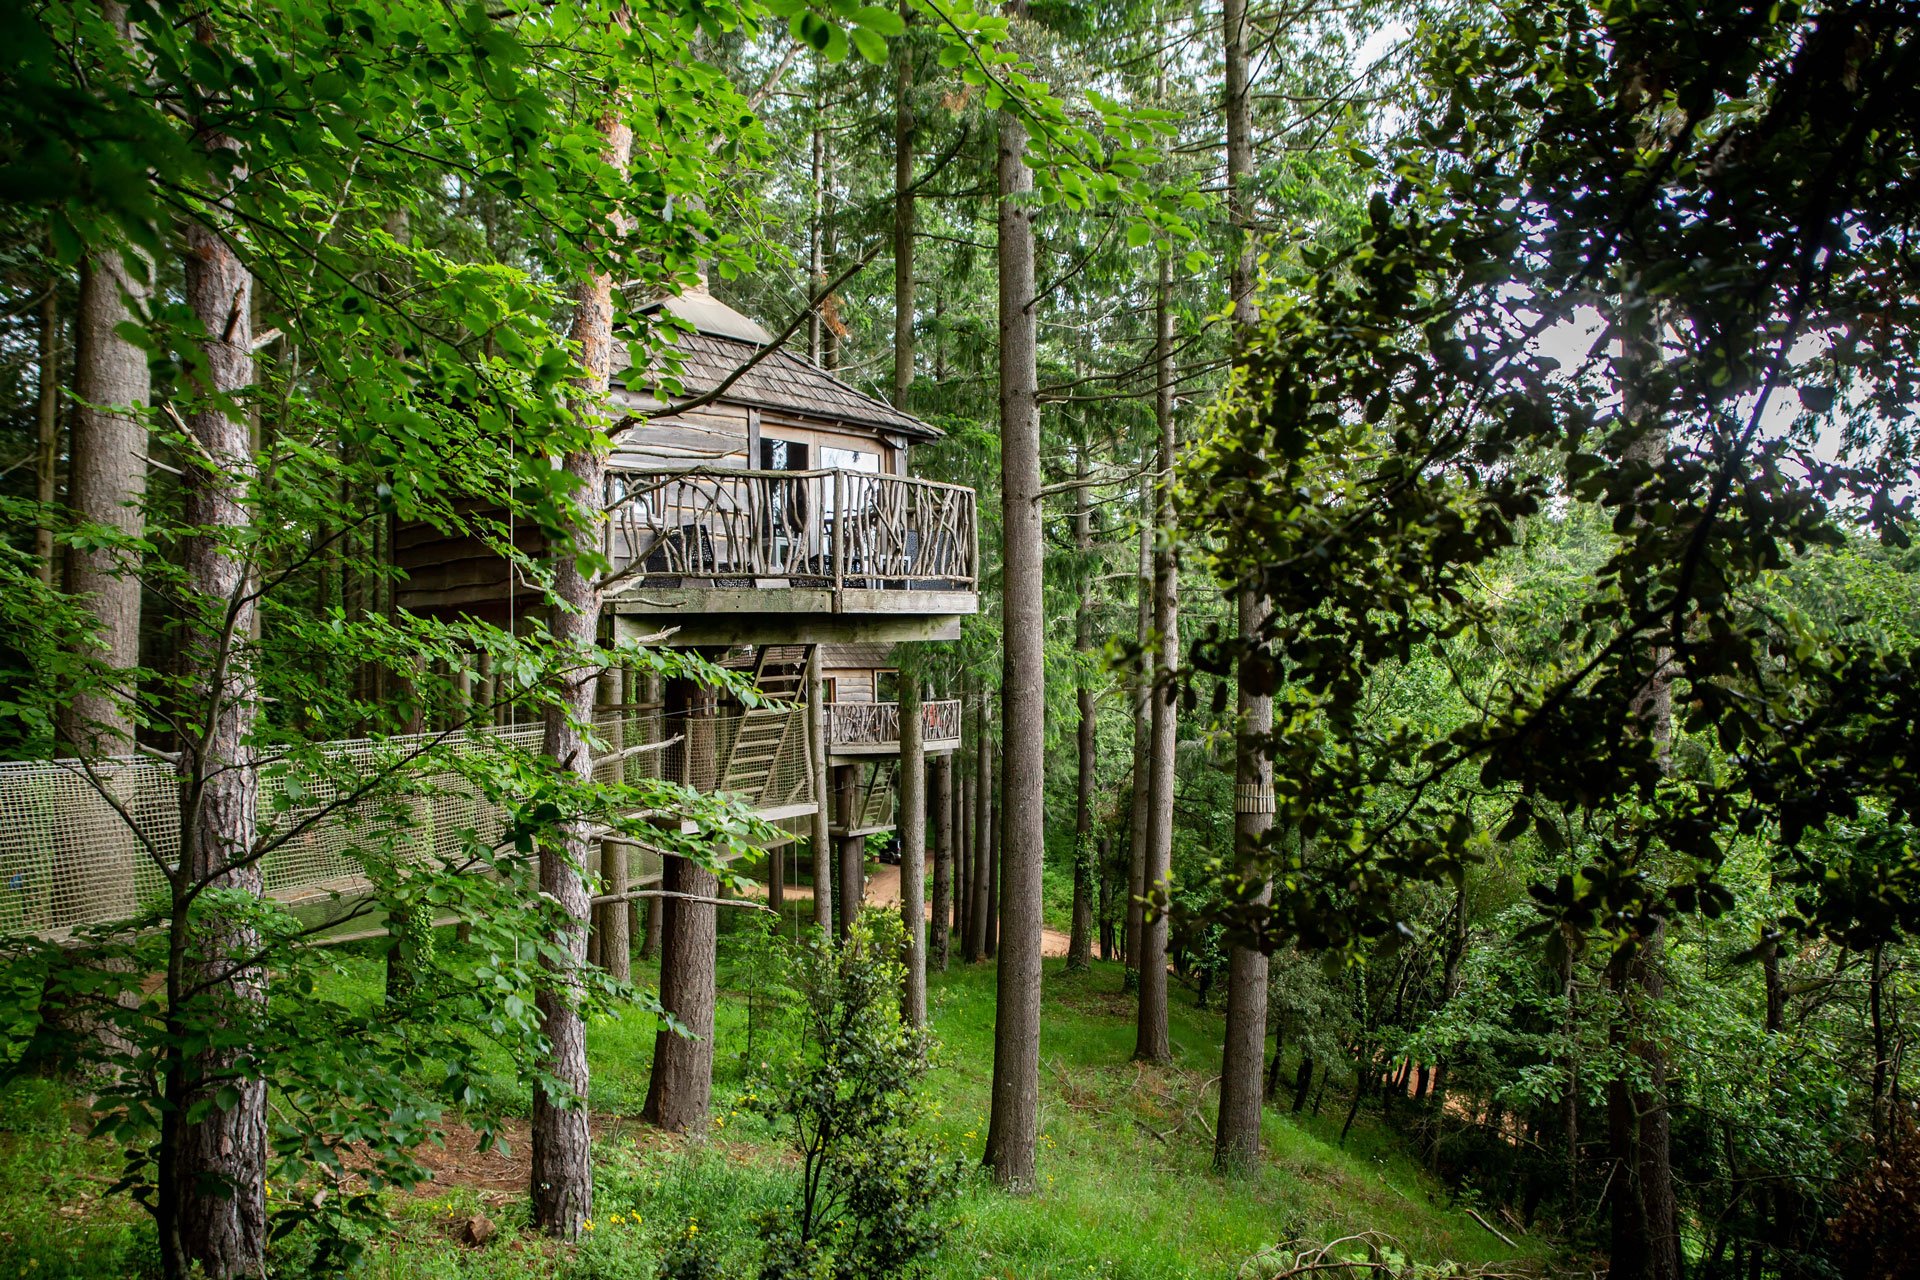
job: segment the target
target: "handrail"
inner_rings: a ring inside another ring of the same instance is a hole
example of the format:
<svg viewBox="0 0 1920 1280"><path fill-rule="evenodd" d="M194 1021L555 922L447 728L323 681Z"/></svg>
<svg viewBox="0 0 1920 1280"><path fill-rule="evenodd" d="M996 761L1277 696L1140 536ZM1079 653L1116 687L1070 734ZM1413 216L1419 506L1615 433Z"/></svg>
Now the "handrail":
<svg viewBox="0 0 1920 1280"><path fill-rule="evenodd" d="M607 585L704 586L748 589L768 585L817 586L834 589L974 591L978 582L977 517L974 490L949 483L851 470L771 471L707 466L673 469L610 469L607 476L604 552L614 569Z"/></svg>
<svg viewBox="0 0 1920 1280"><path fill-rule="evenodd" d="M868 746L897 744L900 738L900 715L898 702L836 702L826 703L830 746ZM954 741L960 739L961 703L957 700L931 700L922 703L923 740L930 742Z"/></svg>

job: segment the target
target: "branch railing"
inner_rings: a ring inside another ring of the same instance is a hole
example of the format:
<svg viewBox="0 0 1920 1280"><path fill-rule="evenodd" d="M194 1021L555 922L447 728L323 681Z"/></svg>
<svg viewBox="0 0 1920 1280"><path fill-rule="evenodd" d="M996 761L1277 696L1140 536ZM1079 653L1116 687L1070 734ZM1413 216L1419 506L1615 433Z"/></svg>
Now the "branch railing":
<svg viewBox="0 0 1920 1280"><path fill-rule="evenodd" d="M669 471L610 470L607 478L605 552L612 566L610 589L647 585L751 588L772 585L881 589L975 590L979 576L975 493L967 487L905 477L845 470L775 471L702 467Z"/></svg>
<svg viewBox="0 0 1920 1280"><path fill-rule="evenodd" d="M898 702L836 702L826 704L830 745L834 747L898 745L900 736L900 711ZM929 743L955 741L960 738L961 704L957 699L922 702L923 740Z"/></svg>

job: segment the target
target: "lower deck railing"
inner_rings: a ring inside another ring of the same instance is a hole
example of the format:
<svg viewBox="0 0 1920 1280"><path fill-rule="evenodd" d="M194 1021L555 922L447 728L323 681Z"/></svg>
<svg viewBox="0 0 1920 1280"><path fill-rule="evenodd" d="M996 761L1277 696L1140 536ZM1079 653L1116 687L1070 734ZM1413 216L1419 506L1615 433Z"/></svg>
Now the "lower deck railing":
<svg viewBox="0 0 1920 1280"><path fill-rule="evenodd" d="M826 705L830 745L834 747L896 746L900 738L900 708L897 702L836 702ZM960 738L961 704L957 699L922 702L923 741L931 743L956 741Z"/></svg>

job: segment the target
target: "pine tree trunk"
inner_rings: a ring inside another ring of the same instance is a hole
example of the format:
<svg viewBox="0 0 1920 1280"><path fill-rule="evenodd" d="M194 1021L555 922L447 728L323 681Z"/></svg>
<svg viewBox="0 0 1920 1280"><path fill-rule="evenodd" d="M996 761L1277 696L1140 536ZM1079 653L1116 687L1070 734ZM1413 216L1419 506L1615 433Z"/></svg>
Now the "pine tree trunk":
<svg viewBox="0 0 1920 1280"><path fill-rule="evenodd" d="M1665 1048L1647 1028L1658 1019L1651 1011L1665 995L1660 965L1666 925L1658 918L1630 950L1617 955L1608 969L1625 1024L1616 1023L1609 1033L1640 1061L1647 1090L1638 1090L1629 1078L1609 1083L1609 1134L1616 1177L1627 1184L1612 1191L1613 1274L1623 1280L1677 1280L1681 1273L1680 1232L1671 1161ZM1660 359L1658 303L1642 290L1637 276L1626 267L1618 318L1621 337L1617 370L1622 399L1621 412L1634 431L1623 458L1656 473L1666 465L1669 438L1658 405L1646 394ZM1672 646L1656 644L1651 653L1650 675L1635 699L1634 710L1664 768L1669 766L1672 728L1671 682L1665 668Z"/></svg>
<svg viewBox="0 0 1920 1280"><path fill-rule="evenodd" d="M648 1094L642 1114L646 1121L673 1133L703 1128L709 1111L716 985L717 908L711 903L692 900L717 897L718 883L715 874L682 857L663 858L659 992L662 1005L687 1030L684 1036L664 1026L657 1032ZM669 716L679 715L686 732L683 781L712 776L713 735L698 731L696 721L712 715L712 696L697 692L688 680L670 680L666 698Z"/></svg>
<svg viewBox="0 0 1920 1280"><path fill-rule="evenodd" d="M267 997L267 973L244 961L260 948L257 930L219 911L203 909L190 928L185 921L190 891L204 884L261 894L262 870L251 858L257 827L257 777L251 740L258 714L258 690L246 649L255 629L252 568L240 541L249 523L254 463L248 422L217 401L192 408L184 420L200 459L182 470L183 520L197 532L184 541L183 570L197 620L182 662L202 734L181 742L182 846L174 900L174 944L168 972L168 1016L174 1032L242 1027L261 1018ZM196 1265L214 1280L261 1273L265 1264L266 1084L241 1047L224 1045L198 1051L170 1071L161 1149L159 1221L165 1267L170 1276ZM185 230L184 299L206 335L203 349L211 384L194 391L220 397L243 394L253 384L251 275L217 225L195 220ZM209 151L237 151L237 143L218 132L204 138ZM229 1106L216 1098L230 1090Z"/></svg>
<svg viewBox="0 0 1920 1280"><path fill-rule="evenodd" d="M1003 789L998 780L992 794L990 817L990 844L989 851L985 956L989 959L996 959L1000 944L1001 868L1004 839L1004 822ZM1004 772L1004 751L997 742L994 749L994 773L996 780L1001 779Z"/></svg>
<svg viewBox="0 0 1920 1280"><path fill-rule="evenodd" d="M1130 838L1124 938L1125 984L1137 988L1145 911L1146 863L1150 821L1150 784L1154 666L1152 631L1154 615L1153 535L1151 487L1147 487L1141 518L1138 571L1136 581L1138 616L1138 661L1132 693L1133 727L1133 766L1130 820Z"/></svg>
<svg viewBox="0 0 1920 1280"><path fill-rule="evenodd" d="M1154 636L1157 647L1149 769L1148 834L1144 867L1147 894L1164 890L1170 872L1175 779L1179 653L1177 568L1172 543L1175 520L1172 473L1177 445L1172 400L1172 366L1171 261L1162 253L1156 295L1156 417L1160 435L1156 522L1160 530L1155 553ZM1151 911L1142 926L1136 1059L1160 1063L1172 1061L1168 1024L1168 922L1164 911Z"/></svg>
<svg viewBox="0 0 1920 1280"><path fill-rule="evenodd" d="M927 776L920 679L911 662L900 672L898 702L900 722L900 783L899 806L901 911L907 940L902 1015L915 1028L926 1025L927 935L925 892L927 806L926 785Z"/></svg>
<svg viewBox="0 0 1920 1280"><path fill-rule="evenodd" d="M1249 584L1238 592L1239 678L1237 684L1235 851L1239 864L1233 890L1244 901L1264 905L1272 888L1258 868L1262 845L1272 822L1274 804L1272 772L1266 739L1272 728L1272 698L1263 691L1266 675L1256 660L1269 611L1265 599ZM1234 944L1230 947L1215 1167L1226 1172L1250 1172L1258 1167L1261 1155L1262 1055L1266 1034L1269 959L1262 950ZM1251 236L1250 182L1252 165L1251 108L1248 63L1246 0L1224 0L1223 28L1229 217L1236 245L1229 285L1238 358L1255 318L1253 301L1255 257Z"/></svg>
<svg viewBox="0 0 1920 1280"><path fill-rule="evenodd" d="M36 530L35 553L41 583L52 586L57 580L53 511L57 496L57 469L59 453L60 351L59 293L64 272L54 272L40 304L37 361L36 448L35 456L36 500L40 508Z"/></svg>
<svg viewBox="0 0 1920 1280"><path fill-rule="evenodd" d="M629 847L622 842L608 840L601 843L601 891L613 899L596 907L596 928L601 940L598 962L614 980L624 982L631 980L631 903L620 898L630 890L628 870ZM622 672L611 668L602 675L599 696L602 712L611 722L606 741L607 752L616 755L626 746L624 727L630 713L623 707Z"/></svg>
<svg viewBox="0 0 1920 1280"><path fill-rule="evenodd" d="M535 1081L532 1110L531 1185L534 1224L563 1239L575 1239L593 1210L588 1107L589 1077L578 970L585 960L590 904L587 879L600 851L585 817L560 822L541 844L537 861L540 888L562 912L557 961L548 960L549 978L536 992L536 1004L549 1048L541 1067L561 1088L556 1092ZM542 754L583 784L593 776L592 743L578 725L590 723L600 662L595 656L602 588L596 574L583 572L576 557L565 550L555 558L553 592L561 607L550 611L549 626L558 650L569 656L553 705L543 711ZM572 287L574 314L570 336L578 348L583 375L574 392L583 411L597 418L603 417L614 359L613 282L609 274L595 272ZM572 544L597 547L598 514L605 483L605 442L597 440L563 459L564 470L578 481L577 500L590 508L569 532ZM631 154L633 133L616 105L604 113L598 125L607 162L624 173Z"/></svg>
<svg viewBox="0 0 1920 1280"><path fill-rule="evenodd" d="M865 837L849 834L859 827L863 795L859 785L861 770L858 766L842 765L835 768L843 834L839 837L835 928L837 937L844 939L863 906Z"/></svg>
<svg viewBox="0 0 1920 1280"><path fill-rule="evenodd" d="M1037 1129L1045 797L1043 536L1032 207L1033 176L1025 161L1026 130L1018 115L1001 113L998 162L1000 423L1002 470L1004 768L1001 772L1002 816L998 925L1005 931L998 954L994 1070L985 1160L1000 1185L1028 1188L1034 1182ZM1007 9L1016 23L1025 17L1025 0L1014 0Z"/></svg>
<svg viewBox="0 0 1920 1280"><path fill-rule="evenodd" d="M915 340L914 329L914 262L915 198L913 180L915 145L915 121L910 98L914 73L912 47L908 39L894 40L892 50L896 66L894 140L895 162L895 188L893 241L894 287L894 405L907 411L914 377ZM913 20L907 4L902 0L899 11L904 22Z"/></svg>
<svg viewBox="0 0 1920 1280"><path fill-rule="evenodd" d="M824 687L819 646L810 646L807 670L807 710L812 767L814 771L813 788L816 804L811 826L811 844L815 925L824 933L831 933L833 925L833 897L834 861L831 820L833 798L828 765L828 735L824 705Z"/></svg>
<svg viewBox="0 0 1920 1280"><path fill-rule="evenodd" d="M953 759L951 755L942 755L932 760L930 798L933 815L935 844L931 915L930 962L943 972L949 967L951 944L951 923L954 895L954 814Z"/></svg>
<svg viewBox="0 0 1920 1280"><path fill-rule="evenodd" d="M1090 968L1093 942L1095 860L1092 811L1097 778L1097 748L1094 691L1083 677L1077 689L1077 765L1072 908L1067 971L1084 972ZM1092 517L1089 461L1083 441L1077 450L1074 531L1076 549L1080 558L1081 588L1077 597L1075 643L1077 661L1083 673L1091 667L1093 629L1091 572L1088 567L1092 553Z"/></svg>
<svg viewBox="0 0 1920 1280"><path fill-rule="evenodd" d="M131 538L142 534L146 473L147 435L143 422L125 407L151 400L151 382L146 352L117 334L116 327L133 319L129 303L141 304L149 290L126 267L118 251L92 253L83 267L76 324L75 404L71 414L70 466L67 503L76 520L115 528ZM128 672L139 665L141 614L140 568L112 549L73 547L66 555L66 586L98 620L96 657L107 667ZM135 731L125 706L100 692L83 692L64 708L58 736L82 756L131 751Z"/></svg>
<svg viewBox="0 0 1920 1280"><path fill-rule="evenodd" d="M967 959L971 963L987 956L993 827L992 818L992 710L989 695L983 692L978 724L979 736L976 744L978 752L974 792L975 806L973 864L971 891L972 902L967 937Z"/></svg>

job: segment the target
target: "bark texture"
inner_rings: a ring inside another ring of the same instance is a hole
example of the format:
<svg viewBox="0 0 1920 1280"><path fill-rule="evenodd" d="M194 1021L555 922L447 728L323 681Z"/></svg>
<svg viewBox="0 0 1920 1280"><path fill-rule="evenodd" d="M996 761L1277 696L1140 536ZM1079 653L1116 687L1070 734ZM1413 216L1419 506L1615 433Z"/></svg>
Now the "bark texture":
<svg viewBox="0 0 1920 1280"><path fill-rule="evenodd" d="M1123 951L1127 985L1137 985L1143 925L1151 788L1150 783L1154 670L1154 646L1152 640L1154 603L1152 498L1150 488L1141 515L1136 586L1138 610L1138 662L1132 694L1133 728L1133 770L1131 790L1130 837Z"/></svg>
<svg viewBox="0 0 1920 1280"><path fill-rule="evenodd" d="M671 857L663 859L662 955L660 992L662 1004L687 1028L684 1036L664 1027L657 1032L652 1070L642 1119L670 1132L698 1131L706 1124L711 1100L712 1045L714 1026L717 907L688 899L717 897L718 883L715 874L686 859Z"/></svg>
<svg viewBox="0 0 1920 1280"><path fill-rule="evenodd" d="M717 908L709 900L718 895L716 874L684 858L663 858L660 981L661 1004L687 1029L683 1036L664 1026L657 1032L648 1092L642 1119L673 1133L703 1128L709 1111L716 984ZM711 714L711 697L698 695L686 680L669 681L666 699L668 715L684 714L686 778L711 776L712 735L695 722Z"/></svg>
<svg viewBox="0 0 1920 1280"><path fill-rule="evenodd" d="M1177 567L1172 541L1175 520L1172 473L1177 445L1172 398L1173 376L1170 259L1161 255L1156 295L1156 416L1159 429L1159 480L1157 488L1154 610L1155 684L1152 697L1147 836L1144 868L1145 890L1149 895L1164 888L1171 869L1177 726L1175 681L1180 666ZM1168 1025L1168 921L1163 911L1148 911L1141 930L1139 1002L1135 1059L1161 1063L1172 1061Z"/></svg>
<svg viewBox="0 0 1920 1280"><path fill-rule="evenodd" d="M992 854L992 709L984 693L979 718L978 754L974 792L975 804L973 866L971 890L972 904L968 926L967 959L972 962L986 957L989 920L990 865Z"/></svg>
<svg viewBox="0 0 1920 1280"><path fill-rule="evenodd" d="M185 924L192 894L205 885L262 893L262 871L251 855L257 828L257 778L251 737L258 716L258 689L247 648L255 630L254 577L245 542L254 469L249 424L223 399L202 399L184 418L200 458L182 470L183 518L197 532L185 541L182 566L197 618L183 658L195 723L203 728L182 742L182 847L174 907L174 947L168 975L169 1018L175 1032L257 1022L267 997L267 972L247 962L261 946L257 931L217 910L202 909ZM265 1084L247 1049L223 1046L197 1052L170 1072L160 1171L162 1249L169 1275L196 1266L214 1280L264 1273L267 1128ZM185 230L184 297L205 334L203 350L212 384L194 390L222 398L243 394L252 385L252 278L218 225L194 221ZM231 139L213 133L204 138L209 150L237 150ZM230 1088L231 1105L214 1100ZM196 1120L187 1114L207 1103Z"/></svg>
<svg viewBox="0 0 1920 1280"><path fill-rule="evenodd" d="M901 908L906 937L906 969L902 1016L912 1027L926 1025L927 933L925 888L927 803L921 689L917 676L903 670L899 683L900 751L899 829L901 849Z"/></svg>
<svg viewBox="0 0 1920 1280"><path fill-rule="evenodd" d="M1028 1187L1034 1182L1037 1133L1044 837L1044 628L1042 522L1032 204L1033 176L1025 161L1026 129L1016 114L1001 113L998 157L1000 408L1003 508L1003 695L1004 708L999 926L1004 931L998 956L994 1067L985 1160L1000 1185ZM1024 0L1015 0L1008 12L1017 21L1024 16Z"/></svg>
<svg viewBox="0 0 1920 1280"><path fill-rule="evenodd" d="M1266 1034L1269 958L1263 951L1235 944L1230 949L1215 1164L1222 1172L1245 1173L1257 1169L1261 1158L1262 1055ZM1269 611L1263 598L1249 585L1238 592L1239 679L1237 683L1235 850L1238 867L1233 890L1245 900L1265 904L1272 888L1257 871L1259 848L1271 825L1274 807L1272 772L1265 741L1272 728L1272 698L1260 690L1266 676L1254 660ZM1254 321L1254 256L1249 189L1253 156L1248 55L1247 0L1223 0L1223 34L1229 218L1235 245L1229 280L1237 359Z"/></svg>
<svg viewBox="0 0 1920 1280"><path fill-rule="evenodd" d="M76 403L72 411L68 505L77 521L111 527L132 538L143 532L147 442L144 423L129 407L147 403L152 394L146 353L114 331L132 318L132 304L143 304L147 291L113 250L91 254L83 267L76 324ZM66 590L84 601L97 621L95 656L104 667L126 672L138 666L141 605L139 565L113 549L70 547L66 553ZM83 756L130 751L134 728L123 701L102 690L84 690L63 709L59 738Z"/></svg>
<svg viewBox="0 0 1920 1280"><path fill-rule="evenodd" d="M619 841L603 841L601 845L601 892L613 899L595 908L596 930L600 938L598 963L615 979L623 982L631 980L631 904L621 898L630 888L627 872L628 847ZM610 717L612 726L607 735L606 746L609 753L616 755L626 746L622 725L624 717L621 674L617 669L610 669L601 676L599 698L604 713Z"/></svg>
<svg viewBox="0 0 1920 1280"><path fill-rule="evenodd" d="M854 766L842 765L835 768L843 835L839 838L835 928L837 937L844 939L863 906L865 881L864 874L865 837L848 834L857 827L861 805L859 782L860 770Z"/></svg>
<svg viewBox="0 0 1920 1280"><path fill-rule="evenodd" d="M1077 691L1077 765L1072 903L1067 971L1084 972L1090 968L1093 942L1095 852L1092 825L1093 798L1097 782L1097 748L1094 691L1083 675L1090 669L1093 644L1092 587L1087 569L1092 553L1092 516L1089 464L1084 441L1077 450L1074 528L1075 546L1080 559L1081 586L1077 596L1075 650L1081 677Z"/></svg>
<svg viewBox="0 0 1920 1280"><path fill-rule="evenodd" d="M811 646L807 671L807 719L810 736L810 754L814 773L813 790L817 803L811 826L812 873L814 893L814 922L824 932L831 931L833 924L833 898L834 862L831 822L832 795L830 791L824 701L824 690L819 646Z"/></svg>
<svg viewBox="0 0 1920 1280"><path fill-rule="evenodd" d="M50 587L56 580L53 510L57 495L57 467L59 454L60 352L59 276L50 281L38 309L37 390L35 471L36 479L36 500L40 508L36 531L35 552L39 578Z"/></svg>
<svg viewBox="0 0 1920 1280"><path fill-rule="evenodd" d="M534 1224L563 1239L575 1239L593 1210L588 1112L589 1078L578 969L585 961L590 905L588 878L601 852L584 817L558 824L539 848L538 872L541 889L561 910L559 961L549 961L550 978L536 993L536 1005L549 1048L542 1067L557 1089L536 1081L532 1099L531 1188ZM601 608L601 583L570 554L556 556L553 591L560 607L550 611L549 625L558 648L572 655L553 704L543 711L542 753L576 781L590 783L593 772L592 744L581 726L590 724L599 665L595 648ZM612 279L596 271L572 286L574 314L569 338L578 346L583 375L576 389L578 406L597 420L603 413L614 359ZM598 439L562 459L565 470L578 481L580 501L594 507L571 532L570 542L583 546L597 546L597 508L604 490L605 449ZM624 173L632 150L632 131L620 111L610 108L598 123L606 160Z"/></svg>
<svg viewBox="0 0 1920 1280"><path fill-rule="evenodd" d="M934 862L929 949L929 964L944 972L949 966L953 896L954 858L954 825L952 755L942 755L931 761L929 797L934 829Z"/></svg>
<svg viewBox="0 0 1920 1280"><path fill-rule="evenodd" d="M915 338L914 238L916 215L913 179L916 125L911 98L914 73L912 46L907 39L898 39L891 45L896 71L894 136L895 188L893 239L894 288L894 404L906 411L914 378ZM911 14L903 0L900 7L902 20L911 22Z"/></svg>

